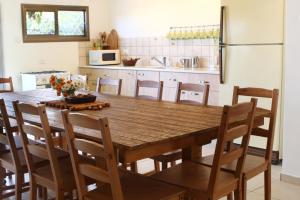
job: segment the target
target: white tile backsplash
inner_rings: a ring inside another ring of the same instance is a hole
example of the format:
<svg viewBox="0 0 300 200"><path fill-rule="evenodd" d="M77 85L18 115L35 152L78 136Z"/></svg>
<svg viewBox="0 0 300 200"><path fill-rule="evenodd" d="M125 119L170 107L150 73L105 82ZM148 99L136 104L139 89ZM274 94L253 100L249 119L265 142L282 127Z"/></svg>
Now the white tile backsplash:
<svg viewBox="0 0 300 200"><path fill-rule="evenodd" d="M156 57L164 56L168 57L171 66L176 66L180 65L179 60L183 57L197 56L200 57L201 67L207 67L212 65L216 65L216 58L218 54L218 41L211 39L179 40L170 40L165 37L138 37L134 38L120 38L119 41L122 60L124 57L129 58L140 58L140 61L136 64L140 66L149 65L153 56L158 56ZM79 46L79 62L80 66L87 65L88 63L88 51L92 49L94 40L89 41L91 42L80 42L78 46Z"/></svg>

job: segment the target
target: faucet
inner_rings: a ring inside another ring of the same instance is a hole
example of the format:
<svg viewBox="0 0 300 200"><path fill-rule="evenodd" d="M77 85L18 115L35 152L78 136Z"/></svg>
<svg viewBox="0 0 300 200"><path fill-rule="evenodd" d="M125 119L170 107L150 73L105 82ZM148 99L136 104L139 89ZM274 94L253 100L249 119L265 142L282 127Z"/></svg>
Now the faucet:
<svg viewBox="0 0 300 200"><path fill-rule="evenodd" d="M151 59L151 60L155 60L156 61L160 64L165 67L167 66L167 57L163 56L165 57L162 57L162 61L156 57L154 55Z"/></svg>

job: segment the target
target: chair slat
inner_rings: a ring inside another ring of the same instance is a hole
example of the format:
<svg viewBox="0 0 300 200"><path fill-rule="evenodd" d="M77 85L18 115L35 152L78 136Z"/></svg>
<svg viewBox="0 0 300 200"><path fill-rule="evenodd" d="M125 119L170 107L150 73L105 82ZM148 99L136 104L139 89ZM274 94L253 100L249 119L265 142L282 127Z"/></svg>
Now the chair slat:
<svg viewBox="0 0 300 200"><path fill-rule="evenodd" d="M109 183L111 182L111 179L108 172L100 168L90 164L79 164L79 171L85 176L94 179L98 181Z"/></svg>
<svg viewBox="0 0 300 200"><path fill-rule="evenodd" d="M94 141L90 141L83 139L74 139L73 144L74 142L74 147L78 150L92 155L96 157L106 158L108 155L104 150L104 146L98 143L92 142Z"/></svg>
<svg viewBox="0 0 300 200"><path fill-rule="evenodd" d="M100 126L99 121L97 121L100 119L92 116L88 116L78 113L70 113L68 118L70 122L73 126L76 126L89 129L98 130L99 130Z"/></svg>
<svg viewBox="0 0 300 200"><path fill-rule="evenodd" d="M259 97L272 98L273 95L273 91L271 90L260 88L252 88L248 87L250 88L239 88L238 93L238 95L247 96L255 97Z"/></svg>
<svg viewBox="0 0 300 200"><path fill-rule="evenodd" d="M234 161L239 159L243 154L243 148L239 148L237 149L230 151L232 152L226 153L224 154L221 159L220 164L223 165L231 163Z"/></svg>
<svg viewBox="0 0 300 200"><path fill-rule="evenodd" d="M254 128L251 134L257 136L268 138L270 135L270 134L269 130L268 130L261 128Z"/></svg>
<svg viewBox="0 0 300 200"><path fill-rule="evenodd" d="M229 113L228 114L236 117L240 116L244 116L244 114L246 114L250 112L252 108L252 105L248 103L244 102L246 103L242 103L234 105L233 105L229 111ZM234 118L233 116L232 118Z"/></svg>
<svg viewBox="0 0 300 200"><path fill-rule="evenodd" d="M22 126L24 132L27 134L34 136L36 138L42 138L44 137L43 130L43 129L37 126L29 124L26 124Z"/></svg>
<svg viewBox="0 0 300 200"><path fill-rule="evenodd" d="M43 147L36 144L29 144L31 145L27 145L27 147L30 154L31 152L31 154L40 158L47 159L49 159L48 153L46 148Z"/></svg>
<svg viewBox="0 0 300 200"><path fill-rule="evenodd" d="M248 132L248 126L246 125L241 125L236 127L235 127L229 130L227 130L226 134L225 132L224 141L226 142L231 141L238 138L243 136L247 134Z"/></svg>
<svg viewBox="0 0 300 200"><path fill-rule="evenodd" d="M20 103L19 102L18 107L19 111L22 113L30 114L35 115L39 115L37 107L35 105Z"/></svg>

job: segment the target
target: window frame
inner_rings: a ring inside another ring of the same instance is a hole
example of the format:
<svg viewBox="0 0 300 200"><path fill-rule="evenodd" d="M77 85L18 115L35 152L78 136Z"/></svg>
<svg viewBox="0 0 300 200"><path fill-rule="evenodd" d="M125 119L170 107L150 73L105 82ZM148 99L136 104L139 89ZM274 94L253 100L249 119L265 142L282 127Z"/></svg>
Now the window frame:
<svg viewBox="0 0 300 200"><path fill-rule="evenodd" d="M46 42L61 42L82 41L90 41L89 20L89 7L87 6L79 6L59 5L37 4L21 4L22 28L23 42L25 43ZM26 12L28 12L29 11L54 12L55 20L55 34L53 35L28 35L27 33L26 20ZM58 11L83 11L85 14L85 23L84 21L85 26L84 33L86 33L82 36L77 36L75 35L71 36L67 36L59 35L58 15Z"/></svg>

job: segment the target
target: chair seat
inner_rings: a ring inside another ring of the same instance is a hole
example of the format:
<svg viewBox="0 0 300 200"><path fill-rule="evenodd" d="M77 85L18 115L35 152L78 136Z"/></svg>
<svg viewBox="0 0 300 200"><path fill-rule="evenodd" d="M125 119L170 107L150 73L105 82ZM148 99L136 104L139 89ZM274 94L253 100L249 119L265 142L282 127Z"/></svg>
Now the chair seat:
<svg viewBox="0 0 300 200"><path fill-rule="evenodd" d="M13 158L10 152L8 152L0 154L0 166L4 167L4 168L9 170L15 172L15 165L13 159ZM18 152L18 156L20 161L20 165L21 165L23 171L27 171L27 166L25 158L25 153L24 155L23 149L19 149ZM48 161L45 160L34 156L33 161L37 166L41 166L47 163Z"/></svg>
<svg viewBox="0 0 300 200"><path fill-rule="evenodd" d="M146 177L136 174L129 173L131 174L124 174L121 178L121 185L124 197L124 200L159 200L161 199L166 200L170 199L174 200L181 199L178 197L182 197L185 191L184 189L179 187L164 183L160 181L155 180L150 177ZM100 199L103 200L112 200L111 186L108 184L103 185L103 186L89 192L87 196L86 195L87 199L96 200Z"/></svg>
<svg viewBox="0 0 300 200"><path fill-rule="evenodd" d="M182 158L182 153L181 149L178 150L170 152L157 156L153 157L152 159L156 161L163 162L170 162L174 161L179 160Z"/></svg>
<svg viewBox="0 0 300 200"><path fill-rule="evenodd" d="M261 157L247 154L245 160L243 172L245 177L248 179L249 179L266 170L268 165L264 157ZM213 155L210 155L197 160L196 162L207 166L212 166L213 159ZM232 163L233 164L223 166L222 169L230 171L234 171L237 162L236 161Z"/></svg>
<svg viewBox="0 0 300 200"><path fill-rule="evenodd" d="M208 186L210 178L211 171L210 167L193 162L189 161L184 161L184 162L171 168L169 168L151 176L157 180L163 181L167 183L173 184L185 188L189 194L192 194L198 197L208 198ZM227 195L227 191L231 192L237 187L238 179L237 180L231 172L221 171L217 180L215 188L218 194L225 192L223 195Z"/></svg>

